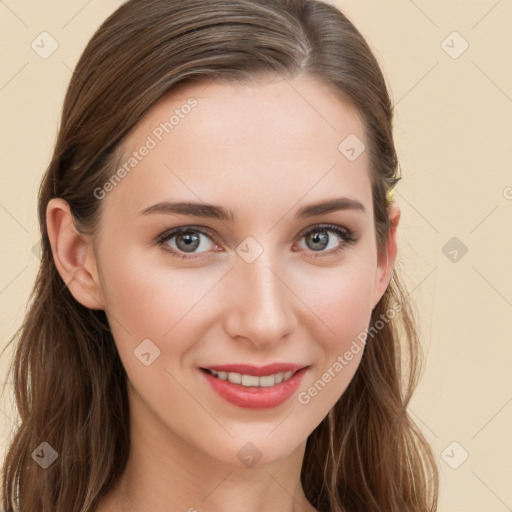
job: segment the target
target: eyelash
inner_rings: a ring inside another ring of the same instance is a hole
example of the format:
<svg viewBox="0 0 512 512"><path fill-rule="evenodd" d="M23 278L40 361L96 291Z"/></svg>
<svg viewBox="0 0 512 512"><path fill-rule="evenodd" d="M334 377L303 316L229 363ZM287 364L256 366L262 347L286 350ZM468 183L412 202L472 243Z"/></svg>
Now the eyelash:
<svg viewBox="0 0 512 512"><path fill-rule="evenodd" d="M333 233L339 236L343 241L339 247L326 252L322 251L311 251L313 254L313 258L332 256L344 250L345 246L353 245L357 240L351 230L340 226L329 224L320 224L314 226L301 234L299 237L301 239L307 235L319 231L324 231L329 233ZM174 228L159 235L156 240L156 244L162 247L166 251L170 252L175 257L185 260L193 260L199 258L202 253L190 256L185 255L165 245L166 242L176 236L186 232L200 233L214 241L213 235L210 231L200 227L194 226L184 226L186 227Z"/></svg>

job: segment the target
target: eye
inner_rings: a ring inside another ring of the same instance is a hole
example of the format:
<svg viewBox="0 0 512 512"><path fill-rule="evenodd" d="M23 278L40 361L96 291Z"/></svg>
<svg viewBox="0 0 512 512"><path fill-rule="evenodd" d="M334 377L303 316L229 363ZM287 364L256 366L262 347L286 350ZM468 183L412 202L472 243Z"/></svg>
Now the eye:
<svg viewBox="0 0 512 512"><path fill-rule="evenodd" d="M175 256L182 259L195 259L203 252L209 252L212 248L218 248L218 245L213 242L213 234L203 228L192 226L184 226L186 227L175 228L162 234L157 238L156 243ZM305 238L307 247L313 253L312 257L332 256L343 250L346 246L354 244L357 241L352 232L347 228L340 226L328 224L315 226L304 233L300 235L300 239ZM196 251L201 245L204 246L204 250ZM325 251L326 247L331 250ZM203 242L203 237L207 242Z"/></svg>
<svg viewBox="0 0 512 512"><path fill-rule="evenodd" d="M332 256L340 252L347 246L353 245L357 241L352 232L347 228L340 226L328 224L318 225L301 235L301 238L305 238L307 248L318 255L313 253L312 257ZM331 250L325 251L326 247ZM340 238L342 241L338 242Z"/></svg>
<svg viewBox="0 0 512 512"><path fill-rule="evenodd" d="M208 243L205 251L195 251L202 244L202 238L206 238L210 243L210 245L216 246L212 241L211 234L204 229L192 226L186 226L168 231L159 236L156 242L166 250L170 252L176 257L184 259L194 259L193 254L204 252L209 252ZM187 254L192 254L192 256L188 256ZM171 241L171 245L167 243Z"/></svg>

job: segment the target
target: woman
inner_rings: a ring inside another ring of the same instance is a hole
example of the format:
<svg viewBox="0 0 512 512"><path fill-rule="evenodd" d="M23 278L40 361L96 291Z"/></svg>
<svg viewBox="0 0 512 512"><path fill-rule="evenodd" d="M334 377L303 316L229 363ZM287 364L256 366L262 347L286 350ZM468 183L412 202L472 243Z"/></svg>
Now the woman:
<svg viewBox="0 0 512 512"><path fill-rule="evenodd" d="M438 479L433 452L405 410L417 381L419 346L409 302L394 267L400 211L389 193L399 179L392 135L392 105L378 64L360 33L340 11L319 1L251 0L130 0L110 16L91 39L77 65L66 94L58 140L40 190L39 209L43 256L29 311L20 331L13 366L15 394L21 420L3 467L3 509L26 512L215 511L436 511ZM407 367L401 360L401 343L407 346Z"/></svg>

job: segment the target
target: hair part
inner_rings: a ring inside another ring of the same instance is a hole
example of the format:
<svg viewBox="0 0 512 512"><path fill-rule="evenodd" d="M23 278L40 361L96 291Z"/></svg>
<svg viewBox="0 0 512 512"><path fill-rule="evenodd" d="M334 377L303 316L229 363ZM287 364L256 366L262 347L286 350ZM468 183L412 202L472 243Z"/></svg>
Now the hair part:
<svg viewBox="0 0 512 512"><path fill-rule="evenodd" d="M95 198L93 190L102 186L115 170L126 135L165 93L207 79L236 84L253 84L256 80L308 76L326 85L361 116L366 131L377 247L384 249L390 231L386 193L400 180L392 132L393 108L382 72L366 41L345 15L330 5L316 0L129 0L105 20L89 42L77 64L65 96L59 132L52 158L40 185L37 211L42 240L42 259L23 323L10 341L18 340L11 367L16 405L21 420L8 449L2 474L3 505L5 512L93 512L100 499L116 484L127 462L130 447L129 410L125 371L118 354L104 310L90 310L75 300L55 267L46 225L46 211L49 200L58 196L69 203L77 231L93 234L98 231L102 202ZM320 512L385 511L431 512L437 509L438 473L432 450L406 409L419 377L421 358L418 330L409 298L396 270L388 287L371 315L371 327L398 302L401 313L388 322L368 341L357 372L343 395L308 438L301 476L305 496ZM30 455L44 440L58 452L58 461L43 471Z"/></svg>

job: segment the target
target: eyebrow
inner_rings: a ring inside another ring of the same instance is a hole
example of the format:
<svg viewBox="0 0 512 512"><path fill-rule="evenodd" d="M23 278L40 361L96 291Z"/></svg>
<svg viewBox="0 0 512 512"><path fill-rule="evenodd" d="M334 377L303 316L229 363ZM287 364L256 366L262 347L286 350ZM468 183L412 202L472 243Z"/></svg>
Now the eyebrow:
<svg viewBox="0 0 512 512"><path fill-rule="evenodd" d="M177 202L163 201L148 207L139 212L139 215L159 214L178 215L186 215L195 217L210 218L214 218L223 221L227 221L234 222L237 217L234 211L220 206L202 203L186 202ZM340 197L305 206L295 214L295 219L302 219L342 210L355 210L366 214L366 209L363 204L356 200L346 197Z"/></svg>

